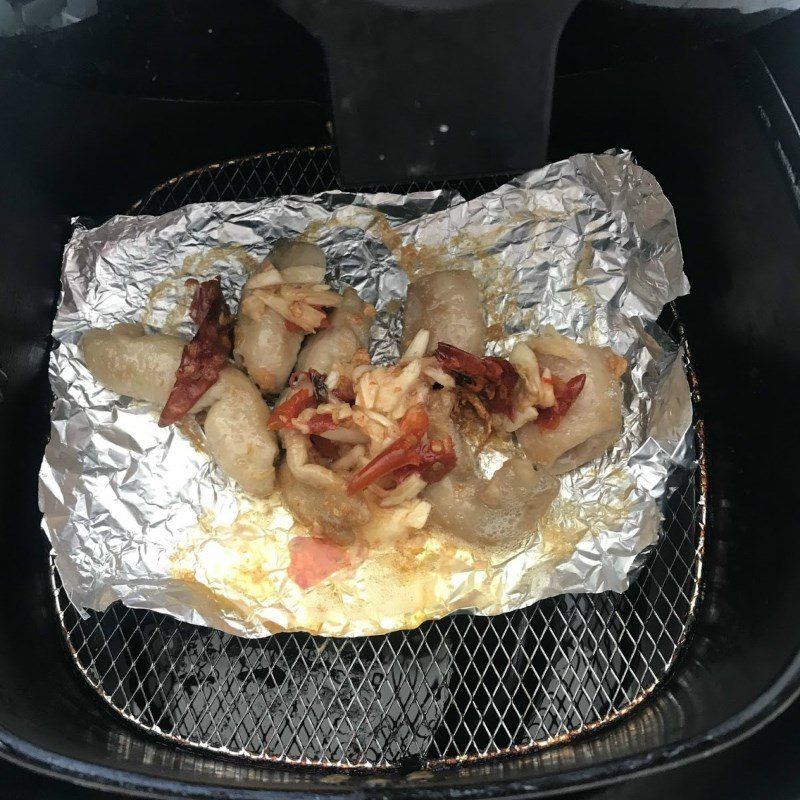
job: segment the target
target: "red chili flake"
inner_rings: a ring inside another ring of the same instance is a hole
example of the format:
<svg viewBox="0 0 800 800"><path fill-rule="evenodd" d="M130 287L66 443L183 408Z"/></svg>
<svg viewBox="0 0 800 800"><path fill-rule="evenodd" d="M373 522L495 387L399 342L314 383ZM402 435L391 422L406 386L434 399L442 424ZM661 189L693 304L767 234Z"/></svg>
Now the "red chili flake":
<svg viewBox="0 0 800 800"><path fill-rule="evenodd" d="M555 404L551 407L539 410L539 415L536 420L537 426L543 430L554 430L560 425L561 419L569 410L583 389L586 381L586 375L582 373L565 382L556 376L552 376L552 382L555 400Z"/></svg>

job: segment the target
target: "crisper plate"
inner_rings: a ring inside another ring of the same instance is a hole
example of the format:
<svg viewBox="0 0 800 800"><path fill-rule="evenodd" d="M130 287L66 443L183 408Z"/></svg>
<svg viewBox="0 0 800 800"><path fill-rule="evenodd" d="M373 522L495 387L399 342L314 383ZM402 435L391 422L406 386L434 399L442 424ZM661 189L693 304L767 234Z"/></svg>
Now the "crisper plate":
<svg viewBox="0 0 800 800"><path fill-rule="evenodd" d="M695 418L698 469L672 476L661 540L628 592L558 596L518 611L489 618L462 614L427 623L415 630L365 638L333 639L301 634L280 634L252 641L119 604L83 618L66 597L53 567L53 590L67 645L84 677L118 713L141 728L180 743L250 759L339 768L410 768L488 758L549 745L611 721L635 708L665 679L680 651L696 611L702 567L705 508L705 478L702 423ZM131 208L131 214L160 214L194 201L246 200L283 194L309 194L337 187L329 148L311 148L266 154L210 166L181 175L156 188ZM461 181L449 186L472 198L504 182L499 179ZM676 340L684 340L674 304L666 309L660 322ZM697 401L696 383L688 357L686 366ZM399 191L435 188L432 184L418 184Z"/></svg>

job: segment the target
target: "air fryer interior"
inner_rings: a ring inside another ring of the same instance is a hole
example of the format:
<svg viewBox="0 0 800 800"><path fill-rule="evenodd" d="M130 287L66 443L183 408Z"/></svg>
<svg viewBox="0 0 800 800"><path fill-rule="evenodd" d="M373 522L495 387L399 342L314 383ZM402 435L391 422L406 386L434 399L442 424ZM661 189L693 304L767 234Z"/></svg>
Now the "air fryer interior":
<svg viewBox="0 0 800 800"><path fill-rule="evenodd" d="M386 636L333 639L294 633L252 641L172 620L160 614L117 606L82 618L62 590L56 592L59 617L76 664L93 688L124 718L155 735L203 750L273 763L361 770L422 769L484 760L550 746L607 725L637 708L668 677L695 618L703 559L706 485L703 426L695 413L697 469L677 471L671 478L659 541L630 592L556 597L519 611L488 618L459 614ZM131 209L144 215L169 212L190 202L249 199L266 195L310 193L337 188L331 147L286 150L193 170L154 189ZM446 186L466 197L476 197L503 182L497 178L452 182ZM687 348L674 304L664 311L660 324ZM685 363L693 385L698 385L688 355ZM54 567L54 589L61 584Z"/></svg>
<svg viewBox="0 0 800 800"><path fill-rule="evenodd" d="M248 109L103 96L53 89L5 76L0 83L0 100L14 118L0 130L5 176L0 206L7 277L0 306L2 362L8 375L2 414L4 516L0 632L0 722L7 755L67 775L167 793L201 793L204 786L331 792L363 790L367 795L426 796L478 786L489 797L612 777L628 770L665 763L729 739L784 702L794 690L800 635L796 625L798 543L793 498L784 486L797 469L790 444L795 402L788 385L800 367L796 315L800 294L796 263L800 242L797 207L785 169L798 144L764 67L748 46L703 51L652 64L560 78L556 85L549 158L617 146L628 147L658 178L676 211L692 293L679 304L700 383L708 460L708 516L703 591L692 633L667 682L619 721L559 745L460 768L418 773L416 760L384 774L325 775L305 768L272 767L173 746L120 719L83 679L66 647L52 599L46 543L38 528L36 477L48 428L47 345L69 215L82 212L99 218L123 211L152 187L188 168L249 153L324 141L324 113L312 104L252 104ZM783 136L780 154L774 147L775 136Z"/></svg>

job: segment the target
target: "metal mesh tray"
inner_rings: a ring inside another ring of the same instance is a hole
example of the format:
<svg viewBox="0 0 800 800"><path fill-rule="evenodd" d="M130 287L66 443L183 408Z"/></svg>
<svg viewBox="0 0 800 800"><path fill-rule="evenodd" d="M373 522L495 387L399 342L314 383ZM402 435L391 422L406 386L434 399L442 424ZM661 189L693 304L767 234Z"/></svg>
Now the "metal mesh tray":
<svg viewBox="0 0 800 800"><path fill-rule="evenodd" d="M345 768L410 768L483 759L548 745L597 728L632 710L662 683L678 657L697 609L702 565L705 512L705 476L702 423L694 415L699 468L673 476L660 542L634 584L625 594L567 595L543 601L523 610L490 618L458 615L422 625L418 630L354 639L329 639L302 634L282 634L259 640L248 640L118 604L83 618L69 602L53 569L53 591L66 642L78 667L93 688L129 722L173 741L229 755L280 763ZM213 165L181 175L156 188L131 208L131 213L160 214L191 202L312 193L337 186L329 148L311 148L267 154ZM499 179L461 181L450 186L470 198L503 182ZM685 336L673 305L660 321L677 341ZM696 383L688 357L686 365L697 402ZM432 184L417 184L400 190L431 188Z"/></svg>

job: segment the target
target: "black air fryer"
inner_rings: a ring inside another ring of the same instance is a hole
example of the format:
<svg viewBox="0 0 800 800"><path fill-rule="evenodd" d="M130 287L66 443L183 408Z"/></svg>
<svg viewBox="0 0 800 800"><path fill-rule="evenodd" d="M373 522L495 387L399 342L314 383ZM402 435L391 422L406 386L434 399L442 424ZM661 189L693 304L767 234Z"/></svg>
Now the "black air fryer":
<svg viewBox="0 0 800 800"><path fill-rule="evenodd" d="M796 384L800 369L800 190L800 69L800 19L787 2L635 0L242 0L224 4L207 0L0 0L0 435L3 526L0 538L0 754L18 764L79 782L157 797L517 798L594 785L697 758L759 729L800 692L800 539L796 534ZM49 429L48 352L64 245L73 215L159 214L193 201L257 198L338 188L453 188L477 196L514 174L577 153L612 148L627 147L660 182L675 208L692 293L667 310L661 322L674 339L688 343L698 466L670 496L665 537L628 593L557 597L494 619L459 616L386 636L326 641L299 633L248 641L121 605L82 618L65 597L40 528L36 479ZM441 713L428 676L435 673L454 700Z"/></svg>

